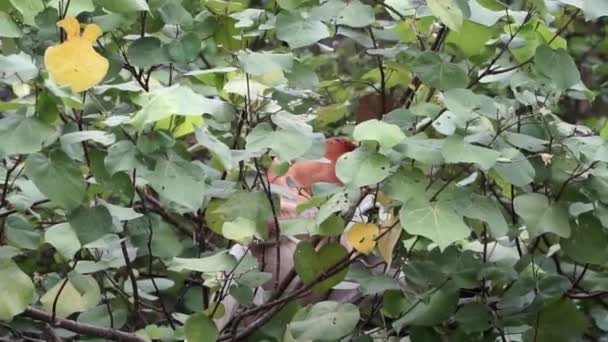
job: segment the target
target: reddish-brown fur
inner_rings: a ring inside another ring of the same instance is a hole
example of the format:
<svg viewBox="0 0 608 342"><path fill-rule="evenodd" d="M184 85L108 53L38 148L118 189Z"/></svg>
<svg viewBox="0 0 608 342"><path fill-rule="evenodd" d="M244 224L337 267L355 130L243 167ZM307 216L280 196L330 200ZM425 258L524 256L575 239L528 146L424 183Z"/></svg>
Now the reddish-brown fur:
<svg viewBox="0 0 608 342"><path fill-rule="evenodd" d="M342 155L355 149L358 146L346 138L338 137L333 137L326 140L326 145L325 158L330 162L316 161L299 161L292 164L286 174L278 177L269 170L268 177L273 184L284 186L290 188L290 184L286 180L289 178L301 189L311 194L312 185L321 182L340 184L340 180L336 177L335 168L336 162ZM297 192L298 189L291 189Z"/></svg>

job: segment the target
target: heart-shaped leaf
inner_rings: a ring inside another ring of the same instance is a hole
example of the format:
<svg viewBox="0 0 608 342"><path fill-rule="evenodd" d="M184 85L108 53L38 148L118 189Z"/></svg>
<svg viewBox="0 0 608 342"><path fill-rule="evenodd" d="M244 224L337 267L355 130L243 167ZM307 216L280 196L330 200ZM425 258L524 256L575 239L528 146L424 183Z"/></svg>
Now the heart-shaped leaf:
<svg viewBox="0 0 608 342"><path fill-rule="evenodd" d="M331 270L333 267L347 256L347 251L343 246L337 243L330 243L322 246L317 252L310 241L301 241L297 246L294 253L295 269L297 273L304 283L308 285L315 281L318 277ZM323 293L339 283L344 279L347 273L347 268L321 281L313 286L313 291L317 293Z"/></svg>

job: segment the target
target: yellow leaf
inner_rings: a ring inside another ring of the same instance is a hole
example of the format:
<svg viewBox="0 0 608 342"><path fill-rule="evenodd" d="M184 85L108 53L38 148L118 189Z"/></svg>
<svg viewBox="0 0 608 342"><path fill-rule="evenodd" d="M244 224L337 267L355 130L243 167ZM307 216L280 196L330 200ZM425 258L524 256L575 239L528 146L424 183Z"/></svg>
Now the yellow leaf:
<svg viewBox="0 0 608 342"><path fill-rule="evenodd" d="M391 265L392 262L394 249L396 245L400 238L402 229L398 223L395 222L399 219L394 214L394 212L391 208L387 219L381 222L383 236L377 240L378 248L380 254L388 265ZM391 229L388 233L384 233L387 229Z"/></svg>
<svg viewBox="0 0 608 342"><path fill-rule="evenodd" d="M81 36L80 25L77 19L73 17L67 17L57 22L57 26L64 29L67 37L66 41L58 45L49 47L45 52L44 59L45 65L50 74L57 84L61 86L69 85L73 92L81 92L89 89L100 82L105 76L108 70L109 64L108 60L96 52L93 47L93 43L102 35L102 30L95 24L90 24L86 26Z"/></svg>
<svg viewBox="0 0 608 342"><path fill-rule="evenodd" d="M373 224L365 223L355 223L350 229L347 233L347 239L350 244L359 252L367 255L373 250L376 244L375 238L379 235L379 229L377 225Z"/></svg>

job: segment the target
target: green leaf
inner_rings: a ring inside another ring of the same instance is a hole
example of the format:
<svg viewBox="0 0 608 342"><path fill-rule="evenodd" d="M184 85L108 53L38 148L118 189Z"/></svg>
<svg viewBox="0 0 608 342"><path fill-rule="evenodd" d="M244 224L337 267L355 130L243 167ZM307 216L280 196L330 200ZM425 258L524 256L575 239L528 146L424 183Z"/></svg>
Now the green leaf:
<svg viewBox="0 0 608 342"><path fill-rule="evenodd" d="M88 131L80 131L68 133L63 135L60 139L62 146L67 146L84 142L90 140L94 142L98 143L102 145L110 145L114 143L117 137L114 134L99 130L90 130Z"/></svg>
<svg viewBox="0 0 608 342"><path fill-rule="evenodd" d="M232 285L229 290L230 295L235 298L238 303L245 306L250 305L253 303L254 296L254 292L252 288L246 286L240 285Z"/></svg>
<svg viewBox="0 0 608 342"><path fill-rule="evenodd" d="M14 316L23 312L30 303L34 302L36 293L32 280L10 259L0 259L0 284L0 320L5 321L11 321Z"/></svg>
<svg viewBox="0 0 608 342"><path fill-rule="evenodd" d="M22 35L21 29L19 27L7 13L0 11L0 37L15 38L21 37Z"/></svg>
<svg viewBox="0 0 608 342"><path fill-rule="evenodd" d="M490 309L485 305L478 303L473 303L462 306L456 313L455 319L463 330L468 333L481 332L488 330L492 327L493 315Z"/></svg>
<svg viewBox="0 0 608 342"><path fill-rule="evenodd" d="M531 238L535 238L544 233L553 233L561 237L566 238L570 237L571 230L569 221L568 212L566 208L559 204L550 204L548 199L545 195L536 193L529 193L518 196L514 199L514 207L515 211L524 221Z"/></svg>
<svg viewBox="0 0 608 342"><path fill-rule="evenodd" d="M50 227L45 231L44 238L45 242L51 244L65 259L70 260L74 257L75 253L81 249L81 243L77 235L72 226L68 223L59 223Z"/></svg>
<svg viewBox="0 0 608 342"><path fill-rule="evenodd" d="M5 226L6 224L5 233L6 238L11 245L24 249L37 250L40 244L40 231L35 228L32 224L23 217L19 215L11 215L6 219Z"/></svg>
<svg viewBox="0 0 608 342"><path fill-rule="evenodd" d="M381 294L386 291L395 290L399 290L400 286L397 280L390 276L385 274L375 274L365 268L355 267L357 268L351 268L347 274L346 280L354 282L360 285L359 290L363 295L368 295Z"/></svg>
<svg viewBox="0 0 608 342"><path fill-rule="evenodd" d="M535 63L535 67L539 72L552 80L559 90L564 91L579 83L581 81L580 74L575 62L566 50L561 49L555 50L546 45L542 45L536 50L536 54L534 58Z"/></svg>
<svg viewBox="0 0 608 342"><path fill-rule="evenodd" d="M458 32L451 30L446 40L446 43L455 44L467 58L468 57L479 55L483 52L487 42L493 37L495 30L486 26L465 19L462 26Z"/></svg>
<svg viewBox="0 0 608 342"><path fill-rule="evenodd" d="M165 326L161 326L154 324L149 324L142 330L137 331L140 335L147 340L169 340L173 339L174 331L169 327Z"/></svg>
<svg viewBox="0 0 608 342"><path fill-rule="evenodd" d="M572 227L572 234L570 238L560 241L561 248L566 254L576 262L584 264L588 263L601 265L608 261L608 233L599 220L592 215L587 214L579 216L577 224Z"/></svg>
<svg viewBox="0 0 608 342"><path fill-rule="evenodd" d="M34 17L35 19L36 15L44 10L45 6L42 0L10 0L10 3L22 14L23 18L25 24L36 27Z"/></svg>
<svg viewBox="0 0 608 342"><path fill-rule="evenodd" d="M164 47L165 53L170 57L173 62L178 63L184 64L192 61L198 57L199 52L201 48L201 40L195 33L189 32L180 37L178 40L174 40Z"/></svg>
<svg viewBox="0 0 608 342"><path fill-rule="evenodd" d="M353 1L345 2L346 7L340 11L340 15L338 16L336 24L339 25L343 25L358 28L369 26L375 22L375 15L373 7L363 3L358 0Z"/></svg>
<svg viewBox="0 0 608 342"><path fill-rule="evenodd" d="M461 10L456 3L452 0L428 0L427 4L434 16L438 18L448 27L453 31L458 32L462 26L463 20L463 14Z"/></svg>
<svg viewBox="0 0 608 342"><path fill-rule="evenodd" d="M374 152L362 149L358 149L340 156L336 164L336 175L343 183L352 185L358 187L375 184L380 182L386 178L389 174L390 162L384 155Z"/></svg>
<svg viewBox="0 0 608 342"><path fill-rule="evenodd" d="M383 296L382 311L385 316L392 319L395 319L400 317L411 304L405 299L400 290L389 290L385 292L384 291Z"/></svg>
<svg viewBox="0 0 608 342"><path fill-rule="evenodd" d="M299 7L309 2L309 0L277 0L277 4L278 4L280 8L288 10L294 10Z"/></svg>
<svg viewBox="0 0 608 342"><path fill-rule="evenodd" d="M600 1L588 0L560 0L560 2L566 4L574 6L582 10L588 20L595 20L601 17L608 16L608 4L604 2Z"/></svg>
<svg viewBox="0 0 608 342"><path fill-rule="evenodd" d="M159 195L183 207L187 210L194 212L201 208L206 190L205 177L205 173L203 169L195 164L181 159L179 157L175 157L171 160L163 158L157 161L155 169L148 177L150 184Z"/></svg>
<svg viewBox="0 0 608 342"><path fill-rule="evenodd" d="M426 191L427 181L424 174L419 169L401 168L395 173L389 176L383 184L382 190L387 196L404 204L407 204L411 199L420 200L430 199L430 195Z"/></svg>
<svg viewBox="0 0 608 342"><path fill-rule="evenodd" d="M410 234L423 236L434 242L443 250L456 241L467 238L470 234L470 230L467 225L463 222L463 218L455 212L449 204L444 202L426 202L411 201L399 210L399 216L402 227Z"/></svg>
<svg viewBox="0 0 608 342"><path fill-rule="evenodd" d="M222 251L213 255L200 258L181 258L175 257L169 262L167 264L168 269L178 272L186 271L190 271L206 273L226 272L231 270L237 265L237 259L226 251Z"/></svg>
<svg viewBox="0 0 608 342"><path fill-rule="evenodd" d="M73 313L85 311L95 307L101 300L101 292L97 283L93 277L89 275L82 275L75 272L71 272L67 279L60 280L55 286L50 289L41 297L40 301L47 312L53 312L54 303L56 302L56 314L60 317L67 317Z"/></svg>
<svg viewBox="0 0 608 342"><path fill-rule="evenodd" d="M292 68L286 75L290 87L298 89L315 90L319 87L319 78L316 73L314 69L302 63L294 63ZM322 114L318 113L319 117Z"/></svg>
<svg viewBox="0 0 608 342"><path fill-rule="evenodd" d="M128 316L128 310L124 304L117 304L117 302L111 302L110 305L102 304L81 313L78 317L78 322L87 323L103 327L118 329L126 324Z"/></svg>
<svg viewBox="0 0 608 342"><path fill-rule="evenodd" d="M250 230L254 228L250 226L247 227L252 235L266 237L267 235L267 223L272 217L272 209L268 199L263 191L253 191L249 192L243 191L239 191L230 195L226 201L219 206L213 213L217 216L219 223L223 220L221 233L223 233L224 226L226 226L226 222L236 221L238 218L247 219L244 223L250 224L251 222L255 223L256 230L255 234ZM236 228L233 222L228 229ZM278 206L278 198L275 198L274 204Z"/></svg>
<svg viewBox="0 0 608 342"><path fill-rule="evenodd" d="M599 328L604 332L608 330L608 310L604 309L600 307L595 307L591 309L590 313L592 318L593 318L595 325Z"/></svg>
<svg viewBox="0 0 608 342"><path fill-rule="evenodd" d="M223 120L232 118L234 114L234 108L228 104L218 99L209 99L196 93L188 87L178 85L166 88L161 88L146 94L142 100L142 107L130 121L133 125L139 129L143 129L144 125L156 122L174 115L183 116L196 116L200 117L203 114L209 114L219 119Z"/></svg>
<svg viewBox="0 0 608 342"><path fill-rule="evenodd" d="M362 141L369 140L378 142L382 148L391 148L398 144L406 138L405 134L401 130L397 125L385 123L376 119L372 119L361 123L356 126L353 132L353 138L358 141Z"/></svg>
<svg viewBox="0 0 608 342"><path fill-rule="evenodd" d="M495 102L493 99L487 96L477 94L467 89L456 88L449 90L444 93L444 102L447 109L456 116L456 120L459 128L464 128L482 115L490 119L495 120L497 110ZM448 115L446 112L442 117Z"/></svg>
<svg viewBox="0 0 608 342"><path fill-rule="evenodd" d="M185 323L184 330L186 339L190 342L216 342L219 335L218 329L213 321L203 313L197 313L199 314L194 314L189 317L188 318Z"/></svg>
<svg viewBox="0 0 608 342"><path fill-rule="evenodd" d="M358 0L354 0L346 2L341 0L331 0L322 4L321 6L314 8L311 14L330 24L334 24L344 26L348 26L356 28L360 28L368 26L375 22L375 15L373 7L362 3Z"/></svg>
<svg viewBox="0 0 608 342"><path fill-rule="evenodd" d="M55 128L47 124L35 117L29 117L14 115L8 115L0 120L0 155L11 156L17 154L28 154L40 151L45 147L53 143L57 137L57 132Z"/></svg>
<svg viewBox="0 0 608 342"><path fill-rule="evenodd" d="M403 154L407 157L425 164L439 164L443 163L442 148L445 140L437 139L427 139L424 133L416 136L407 138L402 145L397 147Z"/></svg>
<svg viewBox="0 0 608 342"><path fill-rule="evenodd" d="M234 220L235 221L225 222L222 227L222 235L227 239L232 240L244 245L248 245L252 242L254 238L263 239L266 234L264 232L260 232L257 225L255 221L241 217L239 217Z"/></svg>
<svg viewBox="0 0 608 342"><path fill-rule="evenodd" d="M534 168L526 156L516 149L512 148L507 148L501 151L501 156L493 168L497 171L498 174L511 184L521 187L531 183L534 179L536 173Z"/></svg>
<svg viewBox="0 0 608 342"><path fill-rule="evenodd" d="M288 324L287 328L291 335L299 341L312 340L339 340L341 337L346 336L355 328L360 318L359 309L355 305L348 303L341 304L341 303L329 301L324 301L315 304L309 308L304 308L297 312L292 321Z"/></svg>
<svg viewBox="0 0 608 342"><path fill-rule="evenodd" d="M248 28L253 26L256 22L265 12L264 10L255 8L249 8L239 12L230 14L230 17L235 19L238 21L235 25L235 28Z"/></svg>
<svg viewBox="0 0 608 342"><path fill-rule="evenodd" d="M534 136L520 133L510 132L504 132L503 135L508 143L520 149L532 152L540 152L546 149L546 145L548 141Z"/></svg>
<svg viewBox="0 0 608 342"><path fill-rule="evenodd" d="M322 246L317 252L310 241L300 241L296 247L293 258L296 272L305 284L311 284L318 277L328 271L340 261L345 259L347 255L346 249L338 243L333 242ZM324 280L316 283L313 287L313 291L320 294L325 292L342 281L345 277L347 273L347 268Z"/></svg>
<svg viewBox="0 0 608 342"><path fill-rule="evenodd" d="M84 245L97 240L107 234L116 233L116 228L113 223L112 218L108 210L105 206L98 205L93 207L80 207L72 212L68 218L69 223L78 237L81 244Z"/></svg>
<svg viewBox="0 0 608 342"><path fill-rule="evenodd" d="M130 63L135 66L146 69L151 67L169 62L168 56L167 56L165 51L162 47L161 41L155 37L141 37L136 40L128 47L127 54Z"/></svg>
<svg viewBox="0 0 608 342"><path fill-rule="evenodd" d="M293 12L281 11L276 18L276 30L277 38L287 43L291 49L294 49L308 46L313 44L322 39L329 37L330 33L326 25L319 20L314 18L303 12Z"/></svg>
<svg viewBox="0 0 608 342"><path fill-rule="evenodd" d="M225 170L230 170L234 166L232 159L231 149L225 144L212 134L206 126L196 129L195 133L196 139L199 144L207 149L218 157L222 163Z"/></svg>
<svg viewBox="0 0 608 342"><path fill-rule="evenodd" d="M312 133L312 128L308 126L299 127L295 126L291 127L287 126L281 127L273 131L271 126L267 123L261 123L254 128L248 135L246 139L246 149L252 151L263 151L268 148L275 152L281 160L286 161L292 160L303 156L312 149L320 144L324 138L322 134L316 133Z"/></svg>
<svg viewBox="0 0 608 342"><path fill-rule="evenodd" d="M26 82L31 80L38 75L39 70L32 57L20 51L18 54L0 55L0 69L2 72L0 75L0 79L7 83Z"/></svg>
<svg viewBox="0 0 608 342"><path fill-rule="evenodd" d="M294 55L291 53L286 54L262 53L240 51L237 56L241 66L245 72L255 76L263 75L268 73L289 71L292 69L294 61Z"/></svg>
<svg viewBox="0 0 608 342"><path fill-rule="evenodd" d="M488 27L494 26L499 20L507 14L504 10L505 6L497 1L493 0L482 0L478 1L467 2L471 12L470 19L473 21ZM516 12L518 15L523 12ZM514 11L509 11L511 15Z"/></svg>
<svg viewBox="0 0 608 342"><path fill-rule="evenodd" d="M181 25L188 26L192 24L193 20L192 15L178 2L172 1L168 1L162 6L158 10L161 16L164 23L170 25Z"/></svg>
<svg viewBox="0 0 608 342"><path fill-rule="evenodd" d="M169 259L181 255L184 248L177 234L175 227L154 215L149 215L129 222L127 226L127 230L131 239L133 246L138 248L138 255L145 256L149 255L148 245L149 243L153 256L164 259Z"/></svg>
<svg viewBox="0 0 608 342"><path fill-rule="evenodd" d="M506 235L508 231L508 225L501 210L498 207L490 198L475 194L473 194L470 200L463 200L460 196L450 203L452 204L456 203L455 210L465 217L479 220L485 222L489 225L489 230L492 236L496 238L502 237Z"/></svg>
<svg viewBox="0 0 608 342"><path fill-rule="evenodd" d="M406 311L407 313L397 321L393 322L393 327L396 331L400 331L405 325L428 326L433 326L438 324L449 318L453 314L456 309L458 301L458 293L457 288L450 283L444 285L436 291L430 293L425 297L419 299L411 304L411 305Z"/></svg>
<svg viewBox="0 0 608 342"><path fill-rule="evenodd" d="M452 136L445 139L442 150L442 155L447 163L474 163L479 165L482 169L487 170L492 167L500 156L500 153L494 150L466 143L461 137L456 136Z"/></svg>
<svg viewBox="0 0 608 342"><path fill-rule="evenodd" d="M146 1L144 0L95 0L96 3L101 6L112 12L122 13L126 13L140 11L148 11L150 10Z"/></svg>
<svg viewBox="0 0 608 342"><path fill-rule="evenodd" d="M530 329L525 335L524 340L528 341L533 339L539 342L565 342L574 340L582 336L587 328L588 324L587 318L577 307L573 302L565 298L560 298L544 306L540 312L536 315L536 319L532 325L534 328Z"/></svg>
<svg viewBox="0 0 608 342"><path fill-rule="evenodd" d="M465 88L469 80L467 75L463 68L456 64L443 61L440 55L435 52L428 51L419 55L413 63L412 66L412 71L426 84L441 90L448 90L454 88Z"/></svg>
<svg viewBox="0 0 608 342"><path fill-rule="evenodd" d="M53 202L69 210L74 209L80 205L85 198L86 185L77 164L71 160L62 151L56 150L50 153L50 158L45 157L43 154L37 153L29 155L25 164L25 174L33 181L37 188ZM61 178L61 182L56 181Z"/></svg>
<svg viewBox="0 0 608 342"><path fill-rule="evenodd" d="M323 203L319 209L316 219L316 223L319 225L321 224L336 212L348 209L354 205L357 204L357 200L359 196L359 188L355 189L345 189L341 191L337 192L331 196L327 202Z"/></svg>
<svg viewBox="0 0 608 342"><path fill-rule="evenodd" d="M401 19L401 16L413 16L419 13L419 9L416 0L386 0L386 4L394 9L394 11L387 8L385 9L391 16L395 21Z"/></svg>
<svg viewBox="0 0 608 342"><path fill-rule="evenodd" d="M108 153L104 160L104 165L111 176L120 171L131 171L137 164L136 158L137 148L130 140L123 140L114 144L108 148Z"/></svg>
<svg viewBox="0 0 608 342"><path fill-rule="evenodd" d="M93 0L71 0L70 5L68 9L67 15L77 17L80 13L85 12L95 12L95 5L93 4ZM49 6L58 9L59 7L60 0L50 0L48 3ZM118 0L112 0L115 1L120 1Z"/></svg>

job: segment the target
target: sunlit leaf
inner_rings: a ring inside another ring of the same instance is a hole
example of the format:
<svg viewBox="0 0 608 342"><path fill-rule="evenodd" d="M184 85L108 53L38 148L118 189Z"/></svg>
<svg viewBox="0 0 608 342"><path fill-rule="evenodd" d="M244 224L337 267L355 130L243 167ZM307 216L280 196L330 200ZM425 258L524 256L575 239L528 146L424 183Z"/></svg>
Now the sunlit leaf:
<svg viewBox="0 0 608 342"><path fill-rule="evenodd" d="M3 280L0 284L0 319L6 321L10 321L14 316L19 314L25 310L28 305L34 301L35 297L35 290L34 285L30 277L26 274L10 259L0 259L0 276Z"/></svg>

